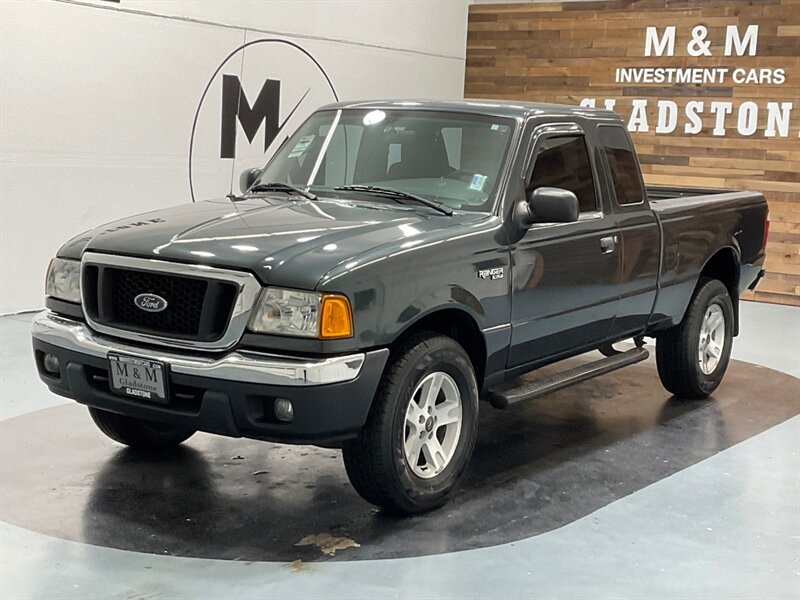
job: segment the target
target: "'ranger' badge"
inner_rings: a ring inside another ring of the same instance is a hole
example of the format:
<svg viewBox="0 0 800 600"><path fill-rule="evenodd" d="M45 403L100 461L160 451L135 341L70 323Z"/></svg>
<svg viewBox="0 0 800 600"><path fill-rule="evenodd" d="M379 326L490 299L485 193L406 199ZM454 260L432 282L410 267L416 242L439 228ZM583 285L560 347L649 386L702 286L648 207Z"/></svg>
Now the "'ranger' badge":
<svg viewBox="0 0 800 600"><path fill-rule="evenodd" d="M478 270L478 274L479 278L492 280L501 279L504 277L504 267L492 267L494 268L480 269Z"/></svg>

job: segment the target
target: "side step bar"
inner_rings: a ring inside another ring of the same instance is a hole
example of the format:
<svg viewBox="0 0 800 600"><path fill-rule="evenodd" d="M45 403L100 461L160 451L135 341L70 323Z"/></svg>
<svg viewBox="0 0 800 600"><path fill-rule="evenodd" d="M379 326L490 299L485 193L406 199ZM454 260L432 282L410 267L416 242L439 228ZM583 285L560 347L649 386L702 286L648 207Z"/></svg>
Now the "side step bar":
<svg viewBox="0 0 800 600"><path fill-rule="evenodd" d="M624 352L620 352L608 357L576 367L542 380L515 385L517 382L513 380L487 392L487 398L492 405L497 408L506 408L512 404L538 397L558 390L645 360L649 357L649 352L645 348L637 347Z"/></svg>

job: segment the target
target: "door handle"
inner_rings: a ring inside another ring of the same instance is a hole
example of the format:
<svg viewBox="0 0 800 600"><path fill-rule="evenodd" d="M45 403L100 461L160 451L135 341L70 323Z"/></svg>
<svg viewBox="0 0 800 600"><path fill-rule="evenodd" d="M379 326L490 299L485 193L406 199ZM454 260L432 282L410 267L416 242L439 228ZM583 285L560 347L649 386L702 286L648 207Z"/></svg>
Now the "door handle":
<svg viewBox="0 0 800 600"><path fill-rule="evenodd" d="M600 241L601 250L602 254L609 254L614 252L616 248L616 244L618 243L618 235L602 237Z"/></svg>

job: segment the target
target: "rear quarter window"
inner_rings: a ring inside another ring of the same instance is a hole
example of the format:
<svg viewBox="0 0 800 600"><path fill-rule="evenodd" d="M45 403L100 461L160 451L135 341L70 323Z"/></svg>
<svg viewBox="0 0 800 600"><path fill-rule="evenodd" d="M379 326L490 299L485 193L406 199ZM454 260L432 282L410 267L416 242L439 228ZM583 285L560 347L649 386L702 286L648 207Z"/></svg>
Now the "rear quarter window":
<svg viewBox="0 0 800 600"><path fill-rule="evenodd" d="M598 129L600 139L603 145L611 176L616 196L617 204L622 205L640 204L644 201L645 193L640 170L628 135L624 128L620 126L601 125Z"/></svg>

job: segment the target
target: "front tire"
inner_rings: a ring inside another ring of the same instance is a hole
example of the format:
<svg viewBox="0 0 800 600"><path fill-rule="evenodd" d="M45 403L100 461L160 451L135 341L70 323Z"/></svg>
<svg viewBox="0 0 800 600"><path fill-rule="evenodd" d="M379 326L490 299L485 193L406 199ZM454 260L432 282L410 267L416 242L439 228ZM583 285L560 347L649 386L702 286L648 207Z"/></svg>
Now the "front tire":
<svg viewBox="0 0 800 600"><path fill-rule="evenodd" d="M428 511L444 504L468 465L476 440L478 419L478 390L472 363L463 348L451 338L432 333L413 335L393 353L394 358L384 373L366 424L356 439L343 443L343 458L347 473L354 488L367 501L390 511L410 514Z"/></svg>
<svg viewBox="0 0 800 600"><path fill-rule="evenodd" d="M162 451L176 447L194 434L194 429L163 423L130 417L91 407L89 411L92 419L102 433L113 440L141 451Z"/></svg>
<svg viewBox="0 0 800 600"><path fill-rule="evenodd" d="M698 286L681 323L665 331L658 337L656 345L657 368L662 383L666 389L682 399L703 399L708 397L720 384L728 365L732 347L734 315L732 302L727 288L718 280L702 279Z"/></svg>

